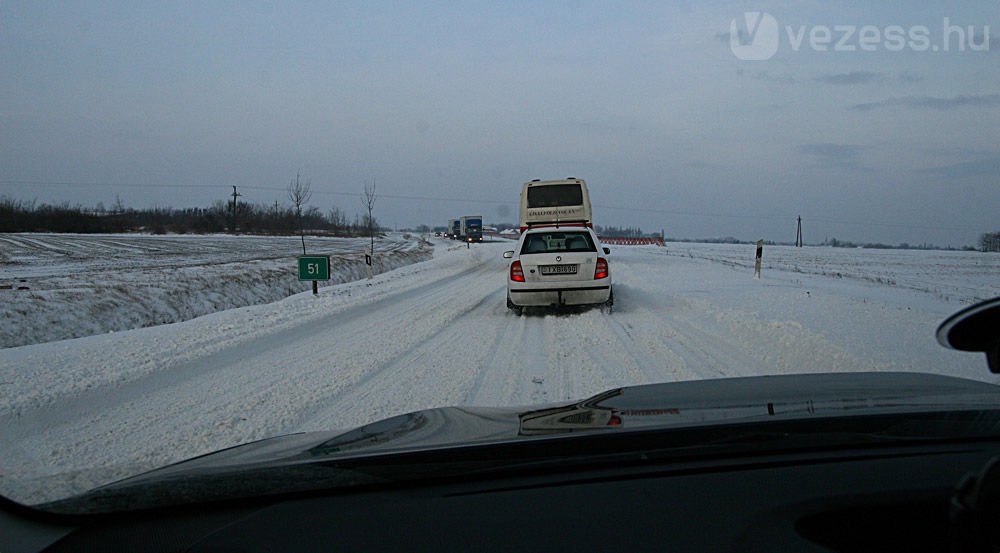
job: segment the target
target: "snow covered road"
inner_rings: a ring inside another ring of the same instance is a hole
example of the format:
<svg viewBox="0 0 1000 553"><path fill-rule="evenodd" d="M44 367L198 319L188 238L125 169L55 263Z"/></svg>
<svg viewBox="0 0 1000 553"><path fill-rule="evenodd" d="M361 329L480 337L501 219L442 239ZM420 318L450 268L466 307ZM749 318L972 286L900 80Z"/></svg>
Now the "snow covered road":
<svg viewBox="0 0 1000 553"><path fill-rule="evenodd" d="M667 381L792 372L899 370L952 374L994 382L980 355L949 352L934 343L933 332L940 320L965 304L956 298L987 297L999 291L1000 257L973 253L948 258L965 271L954 292L914 284L928 268L904 254L905 263L882 265L879 271L898 269L909 284L832 275L838 260L818 248L800 250L798 260L770 264L759 281L739 260L739 247L698 244L613 248L611 259L617 305L612 315L588 308L564 313L531 312L515 317L504 305L507 242L466 247L439 240L434 259L387 272L373 279L326 287L317 298L305 292L274 303L218 312L181 323L0 350L0 493L29 502L79 491L136 472L248 441L298 431L344 429L408 411L448 405L524 405L581 398L617 386ZM797 253L790 248L774 257L792 260ZM857 255L839 265L858 265Z"/></svg>

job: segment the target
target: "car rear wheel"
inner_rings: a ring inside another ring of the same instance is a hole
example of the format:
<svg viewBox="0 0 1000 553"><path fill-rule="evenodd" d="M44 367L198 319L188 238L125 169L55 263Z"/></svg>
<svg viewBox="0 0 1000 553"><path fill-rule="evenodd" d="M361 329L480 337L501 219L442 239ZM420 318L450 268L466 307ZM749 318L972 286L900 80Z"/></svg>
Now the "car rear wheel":
<svg viewBox="0 0 1000 553"><path fill-rule="evenodd" d="M613 310L614 299L613 288L610 291L608 300L605 303L601 304L602 311L610 314Z"/></svg>
<svg viewBox="0 0 1000 553"><path fill-rule="evenodd" d="M523 307L515 305L511 300L509 294L508 295L506 300L507 308L513 311L519 317L522 313Z"/></svg>

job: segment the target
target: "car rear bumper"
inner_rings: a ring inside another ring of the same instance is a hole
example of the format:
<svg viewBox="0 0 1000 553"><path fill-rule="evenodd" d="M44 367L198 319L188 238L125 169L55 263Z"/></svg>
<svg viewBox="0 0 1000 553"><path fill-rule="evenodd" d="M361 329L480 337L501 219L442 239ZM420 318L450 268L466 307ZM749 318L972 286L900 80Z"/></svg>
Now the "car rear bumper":
<svg viewBox="0 0 1000 553"><path fill-rule="evenodd" d="M594 286L585 286L551 287L553 286L536 287L510 288L509 293L512 303L518 306L541 306L597 304L607 302L610 296L611 290L610 283Z"/></svg>

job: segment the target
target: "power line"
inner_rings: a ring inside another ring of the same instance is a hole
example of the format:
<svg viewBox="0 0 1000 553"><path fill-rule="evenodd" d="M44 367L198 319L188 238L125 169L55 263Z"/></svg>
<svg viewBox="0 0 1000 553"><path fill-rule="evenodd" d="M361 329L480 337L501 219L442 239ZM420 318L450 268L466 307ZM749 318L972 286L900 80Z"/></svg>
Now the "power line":
<svg viewBox="0 0 1000 553"><path fill-rule="evenodd" d="M203 184L160 184L138 183L112 183L90 182L34 181L4 180L0 180L0 185L20 185L43 186L83 186L106 187L145 188L205 188L230 187L233 185Z"/></svg>

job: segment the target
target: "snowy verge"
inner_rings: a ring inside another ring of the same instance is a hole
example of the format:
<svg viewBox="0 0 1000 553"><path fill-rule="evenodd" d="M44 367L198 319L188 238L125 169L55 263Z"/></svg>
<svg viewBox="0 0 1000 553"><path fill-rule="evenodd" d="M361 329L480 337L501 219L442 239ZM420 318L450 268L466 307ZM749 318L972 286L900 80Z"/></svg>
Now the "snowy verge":
<svg viewBox="0 0 1000 553"><path fill-rule="evenodd" d="M146 250L136 250L131 256L117 252L112 261L98 258L104 252L94 248L94 238L80 236L77 242L70 235L59 237L59 246L77 254L75 259L61 259L65 269L58 275L47 275L21 279L9 265L4 272L8 283L0 292L0 349L181 322L219 311L273 302L310 289L311 283L297 280L296 255L274 251L269 237L227 237L244 248L242 252L201 251L191 247L191 253L178 252L168 261L150 255ZM368 270L357 239L325 239L320 254L331 252L331 280L318 283L320 288L366 278ZM431 258L433 248L413 238L378 244L374 272L382 273ZM154 237L129 236L131 242L152 245ZM53 251L54 238L32 238ZM197 245L199 237L183 237L185 242ZM220 243L220 237L206 237L204 242ZM92 267L98 261L105 261L106 266ZM20 264L31 266L30 258Z"/></svg>

